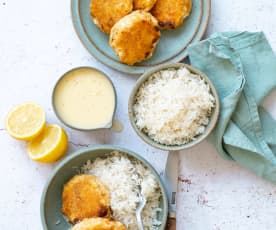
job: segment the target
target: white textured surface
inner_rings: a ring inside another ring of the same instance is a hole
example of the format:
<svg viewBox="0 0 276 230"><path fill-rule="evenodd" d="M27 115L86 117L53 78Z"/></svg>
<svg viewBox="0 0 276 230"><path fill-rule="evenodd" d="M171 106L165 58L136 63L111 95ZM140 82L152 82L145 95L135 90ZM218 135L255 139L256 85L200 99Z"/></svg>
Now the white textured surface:
<svg viewBox="0 0 276 230"><path fill-rule="evenodd" d="M97 67L110 74L118 93L118 108L116 114L116 118L124 122L124 131L120 133L113 133L109 131L101 131L94 133L87 133L79 132L66 128L70 139L70 151L85 145L96 143L113 143L129 148L140 153L146 158L160 171L164 166L164 159L166 154L151 148L140 141L131 128L127 116L127 99L130 91L137 78L116 72L101 64L89 55L78 39L72 25L70 15L70 0L48 1L27 0L23 1L15 0L0 0L0 72L1 84L0 97L1 101L0 112L1 179L0 200L0 229L11 230L38 230L42 229L40 222L39 209L40 196L44 185L54 166L35 163L28 159L25 153L25 144L12 139L7 134L4 127L4 118L11 107L24 101L34 101L42 105L46 109L48 122L59 123L53 112L51 105L51 95L52 89L59 76L72 67L88 65ZM276 223L276 186L266 182L234 163L223 160L217 154L213 147L206 143L181 153L181 165L178 202L177 229L182 230L274 230ZM247 0L213 0L211 20L207 31L207 35L214 32L230 30L245 30L258 31L263 30L271 43L272 47L276 52L276 5L274 1L268 0L257 1ZM276 118L275 92L264 103Z"/></svg>

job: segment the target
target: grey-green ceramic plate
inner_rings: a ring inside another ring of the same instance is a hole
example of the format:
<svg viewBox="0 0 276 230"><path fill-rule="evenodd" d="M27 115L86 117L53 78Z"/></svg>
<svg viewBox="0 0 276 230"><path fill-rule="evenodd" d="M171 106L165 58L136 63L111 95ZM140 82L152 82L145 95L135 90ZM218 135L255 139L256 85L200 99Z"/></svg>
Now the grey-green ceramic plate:
<svg viewBox="0 0 276 230"><path fill-rule="evenodd" d="M90 0L71 0L71 7L73 23L76 31L80 39L89 52L96 58L103 63L111 67L120 71L132 74L140 74L155 66L166 63L179 62L187 56L187 52L186 49L189 44L197 42L202 38L206 30L209 18L211 5L211 0L193 0L193 7L190 15L179 28L173 30L161 31L161 38L152 57L148 60L137 64L133 66L129 66L121 63L113 51L108 42L109 36L100 31L90 18Z"/></svg>
<svg viewBox="0 0 276 230"><path fill-rule="evenodd" d="M123 152L130 156L135 158L142 162L155 176L159 184L161 191L160 207L163 211L159 212L158 219L162 224L159 229L164 230L166 224L168 209L168 202L166 194L165 189L158 174L152 166L143 158L137 154L129 150L111 145L99 145L97 146L89 147L80 149L64 159L55 169L49 179L44 189L41 199L41 215L42 225L44 230L66 230L70 229L71 225L66 219L61 212L61 208L62 202L61 198L64 184L75 175L79 173L79 169L89 160L93 161L98 157L104 157L111 152L115 150Z"/></svg>

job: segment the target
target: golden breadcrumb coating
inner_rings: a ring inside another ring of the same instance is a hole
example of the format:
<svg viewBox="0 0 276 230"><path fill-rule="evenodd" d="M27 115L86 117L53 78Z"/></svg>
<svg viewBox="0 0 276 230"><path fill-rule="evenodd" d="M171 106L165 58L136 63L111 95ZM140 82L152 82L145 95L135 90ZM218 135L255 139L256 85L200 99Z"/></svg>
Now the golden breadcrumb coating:
<svg viewBox="0 0 276 230"><path fill-rule="evenodd" d="M134 0L133 3L133 9L136 10L143 10L147 11L151 10L151 9L154 5L156 2L156 0Z"/></svg>
<svg viewBox="0 0 276 230"><path fill-rule="evenodd" d="M133 7L133 0L91 0L90 7L90 14L95 24L104 32L108 34L109 34L111 29L116 22L123 17L132 11Z"/></svg>
<svg viewBox="0 0 276 230"><path fill-rule="evenodd" d="M85 218L96 217L107 217L110 213L110 197L108 189L105 185L104 186L97 176L89 175L84 175L76 175L65 184L63 189L62 198L62 212L66 215L70 222L74 223L81 220Z"/></svg>
<svg viewBox="0 0 276 230"><path fill-rule="evenodd" d="M175 1L169 0L157 0L156 4L154 6L151 11L152 15L158 19L159 25L162 29L174 29L178 27L182 24L184 19L189 16L190 13L192 8L192 0L173 0Z"/></svg>
<svg viewBox="0 0 276 230"><path fill-rule="evenodd" d="M137 10L128 15L124 17L115 24L111 31L109 41L110 45L114 50L116 54L124 64L133 65L134 63L142 61L151 57L156 45L158 42L160 37L160 33L158 25L158 21L149 13L145 11Z"/></svg>
<svg viewBox="0 0 276 230"><path fill-rule="evenodd" d="M70 229L73 230L127 230L125 226L120 222L106 218L101 218L97 217L99 218L93 218L85 219L78 223Z"/></svg>

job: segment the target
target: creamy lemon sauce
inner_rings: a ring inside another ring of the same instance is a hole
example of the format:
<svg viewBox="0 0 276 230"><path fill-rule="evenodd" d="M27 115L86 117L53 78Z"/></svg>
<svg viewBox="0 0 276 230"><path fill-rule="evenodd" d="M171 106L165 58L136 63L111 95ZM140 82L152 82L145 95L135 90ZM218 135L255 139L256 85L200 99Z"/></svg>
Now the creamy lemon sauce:
<svg viewBox="0 0 276 230"><path fill-rule="evenodd" d="M112 123L113 123L111 129L112 131L117 132L122 132L124 127L123 128L123 124L118 120L114 119Z"/></svg>
<svg viewBox="0 0 276 230"><path fill-rule="evenodd" d="M105 127L111 123L115 107L115 93L112 85L105 75L95 70L87 68L88 69L77 69L69 73L61 79L55 89L54 96L54 105L58 114L63 121L74 128L85 129L92 129Z"/></svg>

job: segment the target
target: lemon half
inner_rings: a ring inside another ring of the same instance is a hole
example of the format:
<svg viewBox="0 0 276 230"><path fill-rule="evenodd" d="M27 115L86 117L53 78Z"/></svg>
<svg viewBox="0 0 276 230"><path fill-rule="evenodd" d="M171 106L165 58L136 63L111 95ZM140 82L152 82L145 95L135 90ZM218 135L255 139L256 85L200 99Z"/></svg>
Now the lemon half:
<svg viewBox="0 0 276 230"><path fill-rule="evenodd" d="M33 140L28 143L27 151L30 158L33 160L40 162L47 163L54 162L61 158L65 153L67 149L68 143L68 141L67 136L65 132L60 126L52 124L48 124L50 125L46 125L41 134Z"/></svg>
<svg viewBox="0 0 276 230"><path fill-rule="evenodd" d="M16 139L20 140L29 141L33 139L39 135L41 133L45 126L46 121L46 117L45 112L42 107L34 103L25 103L15 106L8 114L6 120L6 127L9 134Z"/></svg>

